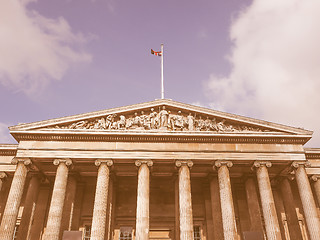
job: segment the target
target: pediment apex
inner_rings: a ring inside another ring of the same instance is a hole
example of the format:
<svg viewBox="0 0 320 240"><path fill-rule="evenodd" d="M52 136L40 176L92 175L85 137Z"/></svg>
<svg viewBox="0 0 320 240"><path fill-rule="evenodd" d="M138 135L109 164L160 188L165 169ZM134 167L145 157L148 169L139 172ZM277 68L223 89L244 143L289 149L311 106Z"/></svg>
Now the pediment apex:
<svg viewBox="0 0 320 240"><path fill-rule="evenodd" d="M16 125L9 128L11 132L21 131L48 130L52 131L68 130L72 131L76 130L91 131L119 131L124 130L147 131L167 131L171 132L180 131L190 132L203 131L215 133L234 133L249 132L270 133L283 134L306 135L311 135L312 131L302 129L241 116L183 103L167 99L154 100L154 101L87 113L37 122Z"/></svg>

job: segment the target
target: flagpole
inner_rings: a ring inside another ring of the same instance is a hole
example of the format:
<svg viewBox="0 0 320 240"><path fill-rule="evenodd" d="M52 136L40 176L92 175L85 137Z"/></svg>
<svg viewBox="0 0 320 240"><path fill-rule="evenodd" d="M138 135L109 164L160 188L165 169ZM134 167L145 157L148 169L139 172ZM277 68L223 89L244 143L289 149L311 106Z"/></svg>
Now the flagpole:
<svg viewBox="0 0 320 240"><path fill-rule="evenodd" d="M163 57L164 53L163 49L164 45L162 44L161 44L161 99L164 99L164 86L163 71Z"/></svg>

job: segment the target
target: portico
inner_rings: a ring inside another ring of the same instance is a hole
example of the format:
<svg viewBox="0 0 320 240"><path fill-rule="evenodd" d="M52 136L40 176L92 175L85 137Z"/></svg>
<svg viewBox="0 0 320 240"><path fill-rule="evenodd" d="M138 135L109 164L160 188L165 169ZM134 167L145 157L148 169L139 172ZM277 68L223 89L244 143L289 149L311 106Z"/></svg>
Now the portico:
<svg viewBox="0 0 320 240"><path fill-rule="evenodd" d="M268 239L287 239L283 236L295 236L290 227L299 225L301 238L306 235L313 240L319 239L320 224L314 190L317 185L309 181L310 166L303 144L312 136L310 131L265 122L166 100L157 100L152 102L76 116L11 127L11 133L19 142L16 148L3 150L13 161L16 170L2 170L4 176L1 180L1 212L0 239L12 239L16 232L20 239L61 239L64 232L81 231L85 239L137 239L141 240L154 239L208 240L215 239L245 239L249 234ZM290 185L292 197L280 197L280 202L275 199L274 192L281 194L281 189L275 182L289 177L294 180L285 183ZM283 211L280 207L287 204L298 210L295 216L288 207ZM160 119L156 109L168 111ZM20 232L17 228L22 222L26 231Z"/></svg>

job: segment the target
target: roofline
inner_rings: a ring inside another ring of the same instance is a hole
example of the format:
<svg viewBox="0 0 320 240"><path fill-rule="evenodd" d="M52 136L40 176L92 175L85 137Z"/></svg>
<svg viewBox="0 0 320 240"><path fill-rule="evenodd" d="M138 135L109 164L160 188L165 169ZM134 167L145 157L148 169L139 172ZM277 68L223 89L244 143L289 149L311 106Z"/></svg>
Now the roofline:
<svg viewBox="0 0 320 240"><path fill-rule="evenodd" d="M0 144L0 156L15 156L17 152L18 144Z"/></svg>
<svg viewBox="0 0 320 240"><path fill-rule="evenodd" d="M320 148L304 148L306 157L308 159L320 159Z"/></svg>
<svg viewBox="0 0 320 240"><path fill-rule="evenodd" d="M268 133L253 132L241 133L222 133L200 132L172 132L150 131L121 131L123 130L117 131L113 130L109 131L84 131L71 129L73 130L49 130L27 131L12 131L13 137L18 141L82 141L120 141L118 142L125 141L158 142L168 142L173 141L177 142L222 143L263 143L292 144L304 144L311 139L311 135L294 135L268 132Z"/></svg>
<svg viewBox="0 0 320 240"><path fill-rule="evenodd" d="M157 100L114 108L92 112L80 114L64 117L51 119L47 120L21 124L9 127L10 132L17 130L30 130L33 128L45 127L49 125L69 122L80 121L88 117L93 118L99 117L103 115L110 114L118 112L128 112L137 110L137 109L153 107L161 104L179 108L184 108L190 110L201 112L204 114L212 115L216 115L217 117L224 118L228 117L231 120L237 122L246 121L247 123L266 128L271 128L276 129L280 131L285 131L289 133L307 135L312 135L313 131L311 131L299 128L293 127L258 119L246 117L240 115L228 113L207 108L179 102L168 99L157 99Z"/></svg>

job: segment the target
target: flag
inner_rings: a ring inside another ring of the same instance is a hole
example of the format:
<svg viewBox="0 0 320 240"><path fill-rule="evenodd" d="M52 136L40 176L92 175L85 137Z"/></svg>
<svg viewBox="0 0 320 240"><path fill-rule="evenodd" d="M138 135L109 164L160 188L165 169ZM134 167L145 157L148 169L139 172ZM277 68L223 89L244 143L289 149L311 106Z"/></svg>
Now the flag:
<svg viewBox="0 0 320 240"><path fill-rule="evenodd" d="M151 50L151 54L158 56L162 56L162 52L161 51L157 51L159 52L153 50L152 48Z"/></svg>

